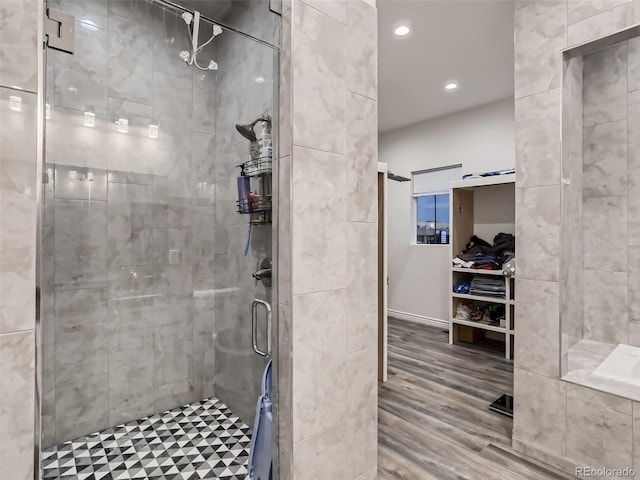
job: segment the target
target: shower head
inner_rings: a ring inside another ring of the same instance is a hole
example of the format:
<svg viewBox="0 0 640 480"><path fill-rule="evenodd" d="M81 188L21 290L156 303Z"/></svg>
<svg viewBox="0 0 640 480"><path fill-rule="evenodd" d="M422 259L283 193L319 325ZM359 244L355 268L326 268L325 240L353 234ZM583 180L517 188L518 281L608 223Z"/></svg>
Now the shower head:
<svg viewBox="0 0 640 480"><path fill-rule="evenodd" d="M239 133L251 142L258 141L254 130L255 125L260 122L265 122L267 125L267 129L271 129L271 118L268 114L264 114L259 117L252 122L248 124L236 124L236 128Z"/></svg>
<svg viewBox="0 0 640 480"><path fill-rule="evenodd" d="M244 137L250 141L253 142L253 141L257 141L257 138L253 129L253 125L251 124L247 124L243 125L239 124L236 124L236 128L239 133Z"/></svg>

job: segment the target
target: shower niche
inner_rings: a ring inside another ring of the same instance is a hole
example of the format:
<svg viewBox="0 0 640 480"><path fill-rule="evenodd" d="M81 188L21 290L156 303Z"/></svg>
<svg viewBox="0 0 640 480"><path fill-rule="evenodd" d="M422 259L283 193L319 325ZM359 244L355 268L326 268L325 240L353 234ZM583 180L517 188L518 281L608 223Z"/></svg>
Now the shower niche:
<svg viewBox="0 0 640 480"><path fill-rule="evenodd" d="M640 28L636 26L590 43L564 51L562 87L562 120L561 259L560 264L561 286L561 377L567 381L635 400L640 400L640 36Z"/></svg>

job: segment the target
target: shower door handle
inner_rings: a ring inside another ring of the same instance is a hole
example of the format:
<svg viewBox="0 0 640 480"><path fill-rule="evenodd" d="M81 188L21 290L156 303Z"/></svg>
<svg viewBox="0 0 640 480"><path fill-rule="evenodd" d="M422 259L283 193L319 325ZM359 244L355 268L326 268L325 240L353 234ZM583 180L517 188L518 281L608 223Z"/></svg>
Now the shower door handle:
<svg viewBox="0 0 640 480"><path fill-rule="evenodd" d="M251 309L252 321L252 344L254 352L261 356L270 357L271 355L271 334L272 312L270 304L264 300L254 299ZM264 305L266 312L267 344L267 350L265 351L260 350L258 346L258 318L258 305Z"/></svg>

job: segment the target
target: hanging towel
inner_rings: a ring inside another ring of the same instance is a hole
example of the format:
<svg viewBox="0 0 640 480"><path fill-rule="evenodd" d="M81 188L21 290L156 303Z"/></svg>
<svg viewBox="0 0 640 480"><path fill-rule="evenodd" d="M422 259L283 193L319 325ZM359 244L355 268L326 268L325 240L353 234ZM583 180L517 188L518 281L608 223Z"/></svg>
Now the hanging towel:
<svg viewBox="0 0 640 480"><path fill-rule="evenodd" d="M262 393L257 402L256 414L251 442L249 460L249 478L252 480L271 480L272 456L272 361L270 360L265 368L262 379Z"/></svg>

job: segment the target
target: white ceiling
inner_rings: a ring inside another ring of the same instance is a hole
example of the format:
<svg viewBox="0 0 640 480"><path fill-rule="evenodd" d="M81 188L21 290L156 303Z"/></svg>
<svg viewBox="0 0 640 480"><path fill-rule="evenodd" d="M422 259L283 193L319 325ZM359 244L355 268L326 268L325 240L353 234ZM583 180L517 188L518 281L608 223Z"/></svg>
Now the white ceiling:
<svg viewBox="0 0 640 480"><path fill-rule="evenodd" d="M512 1L466 0L378 0L379 76L379 131L384 132L507 97L513 94L513 30L514 6ZM393 32L396 25L407 20L413 29L407 37L396 37ZM460 83L456 92L444 92L443 83L453 79Z"/></svg>

